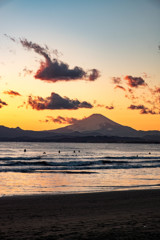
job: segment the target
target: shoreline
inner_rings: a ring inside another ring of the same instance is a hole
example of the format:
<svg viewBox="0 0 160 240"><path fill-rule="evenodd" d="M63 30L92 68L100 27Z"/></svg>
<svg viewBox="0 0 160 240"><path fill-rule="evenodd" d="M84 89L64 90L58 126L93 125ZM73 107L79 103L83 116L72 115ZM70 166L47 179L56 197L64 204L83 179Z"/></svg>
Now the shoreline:
<svg viewBox="0 0 160 240"><path fill-rule="evenodd" d="M98 195L102 194L106 195L111 194L111 195L115 193L123 193L121 194L128 192L128 193L141 192L150 192L155 191L160 192L160 187L158 188L140 188L130 189L130 188L119 190L121 189L115 190L102 191L84 192L66 192L68 191L59 193L58 192L52 193L54 192L47 193L49 192L43 193L26 194L22 194L6 195L0 196L0 200L3 199L9 199L7 200L14 198L12 199L21 198L39 198L43 197L42 198L58 196L65 196L70 195L68 196L77 195Z"/></svg>
<svg viewBox="0 0 160 240"><path fill-rule="evenodd" d="M96 140L94 136L90 136L95 139L93 140L95 141L91 140L89 142L87 138L87 141L86 139L82 141L83 140L79 141L75 139L71 140L70 138L66 140L57 141L59 140L55 139L57 140L51 140L45 139L47 140L41 139L21 139L23 140L19 139L0 139L0 142L4 142L9 143L7 142L18 143L80 143L85 144L83 143L98 144L106 144L104 143L111 144L160 144L160 140L147 140L139 138L140 139L134 140L132 138L129 140L107 140L103 141L98 139ZM126 137L122 137L120 138L124 138Z"/></svg>
<svg viewBox="0 0 160 240"><path fill-rule="evenodd" d="M60 194L56 195L50 194L31 195L19 196L8 196L0 198L0 239L14 239L18 240L23 239L35 240L48 239L63 239L67 240L74 239L140 239L152 239L156 240L160 239L160 189L153 189L149 190L137 190L119 191L90 193L68 194Z"/></svg>
<svg viewBox="0 0 160 240"><path fill-rule="evenodd" d="M100 191L80 192L76 191L72 192L67 191L65 192L46 192L40 193L18 194L10 195L4 194L0 195L0 200L3 199L13 199L20 198L18 199L29 198L42 198L58 196L65 196L70 195L68 196L77 195L93 195L106 194L104 195L115 193L132 192L139 192L143 191L145 192L160 191L160 187L158 188L128 188L124 189L120 188L115 190L115 189L104 191Z"/></svg>

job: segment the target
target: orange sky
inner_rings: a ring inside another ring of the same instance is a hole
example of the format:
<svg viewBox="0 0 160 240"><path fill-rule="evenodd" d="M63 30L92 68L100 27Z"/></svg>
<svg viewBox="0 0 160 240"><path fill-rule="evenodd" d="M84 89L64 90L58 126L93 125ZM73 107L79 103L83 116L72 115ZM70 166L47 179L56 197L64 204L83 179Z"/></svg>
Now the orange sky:
<svg viewBox="0 0 160 240"><path fill-rule="evenodd" d="M94 113L99 113L123 125L129 126L139 130L160 130L160 70L159 66L160 56L160 35L159 31L160 13L160 7L148 0L138 4L132 1L122 0L121 5L117 2L101 1L87 1L75 2L70 0L61 4L57 1L39 1L37 5L31 2L17 0L8 2L0 7L1 42L0 49L0 124L9 127L19 127L23 129L42 130L53 129L65 126L73 120L87 117ZM81 13L83 9L83 20Z"/></svg>

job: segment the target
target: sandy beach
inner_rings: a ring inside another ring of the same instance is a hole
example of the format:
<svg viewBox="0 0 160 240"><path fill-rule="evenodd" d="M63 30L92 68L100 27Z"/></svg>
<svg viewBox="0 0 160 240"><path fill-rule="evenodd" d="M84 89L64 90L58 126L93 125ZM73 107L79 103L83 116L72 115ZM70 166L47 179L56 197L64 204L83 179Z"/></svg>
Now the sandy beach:
<svg viewBox="0 0 160 240"><path fill-rule="evenodd" d="M0 239L14 239L18 240L23 239L35 240L46 239L124 239L155 239L160 239L160 190L140 190L138 191L125 191L101 193L81 194L55 195L40 195L24 196L4 197L0 198Z"/></svg>

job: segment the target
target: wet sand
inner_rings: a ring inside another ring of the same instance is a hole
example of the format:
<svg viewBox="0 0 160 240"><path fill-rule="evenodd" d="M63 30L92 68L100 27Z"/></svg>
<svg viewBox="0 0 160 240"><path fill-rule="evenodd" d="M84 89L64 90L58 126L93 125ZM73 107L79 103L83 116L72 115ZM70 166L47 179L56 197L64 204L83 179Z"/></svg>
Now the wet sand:
<svg viewBox="0 0 160 240"><path fill-rule="evenodd" d="M13 239L20 240L24 239L33 240L42 240L40 239L51 240L58 239L64 240L95 239L99 240L108 239L127 239L144 240L151 239L155 240L160 239L160 190L141 190L137 191L126 191L99 193L87 194L54 195L23 196L7 197L0 198L0 240Z"/></svg>

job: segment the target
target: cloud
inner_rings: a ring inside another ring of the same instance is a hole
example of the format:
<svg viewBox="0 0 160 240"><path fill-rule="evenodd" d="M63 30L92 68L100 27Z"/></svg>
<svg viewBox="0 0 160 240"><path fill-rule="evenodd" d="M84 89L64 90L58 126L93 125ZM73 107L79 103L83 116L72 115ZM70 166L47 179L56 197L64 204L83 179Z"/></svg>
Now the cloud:
<svg viewBox="0 0 160 240"><path fill-rule="evenodd" d="M54 60L48 64L47 62L42 62L40 68L35 75L35 78L50 82L56 82L62 80L68 81L72 80L83 79L86 75L85 71L82 68L78 67L74 67L73 69L69 69L69 65L59 61L56 59Z"/></svg>
<svg viewBox="0 0 160 240"><path fill-rule="evenodd" d="M6 34L3 35L11 40L11 41L16 42L16 39Z"/></svg>
<svg viewBox="0 0 160 240"><path fill-rule="evenodd" d="M96 107L105 107L105 105L101 104L97 104Z"/></svg>
<svg viewBox="0 0 160 240"><path fill-rule="evenodd" d="M29 50L33 49L36 53L43 56L48 63L50 63L51 62L50 55L48 51L48 47L46 45L45 48L40 46L41 45L39 45L35 43L31 43L33 42L26 40L28 39L20 39L20 44L21 42L22 46L28 50Z"/></svg>
<svg viewBox="0 0 160 240"><path fill-rule="evenodd" d="M7 94L13 96L21 96L21 94L15 91L11 90L7 91L5 91L2 93Z"/></svg>
<svg viewBox="0 0 160 240"><path fill-rule="evenodd" d="M120 77L112 77L112 82L115 84L120 84L122 81Z"/></svg>
<svg viewBox="0 0 160 240"><path fill-rule="evenodd" d="M28 104L24 101L22 104L17 107L17 108L21 108L26 106Z"/></svg>
<svg viewBox="0 0 160 240"><path fill-rule="evenodd" d="M56 59L55 59L51 62L47 62L49 61L43 62L42 62L38 71L36 72L35 77L37 79L43 80L48 82L52 82L55 83L55 82L63 80L63 81L80 80L94 81L95 80L100 76L99 71L95 69L90 70L87 72L85 72L82 68L78 67L77 66L72 69L69 69L69 65L60 61L59 61Z"/></svg>
<svg viewBox="0 0 160 240"><path fill-rule="evenodd" d="M146 109L144 106L145 105L131 105L127 108L133 110Z"/></svg>
<svg viewBox="0 0 160 240"><path fill-rule="evenodd" d="M133 88L138 88L140 86L147 86L147 85L144 79L140 77L135 77L127 75L126 77L125 75L124 79L127 81L127 85Z"/></svg>
<svg viewBox="0 0 160 240"><path fill-rule="evenodd" d="M158 93L159 95L160 91L160 87L155 86L155 88L150 90L154 93L152 94L157 94Z"/></svg>
<svg viewBox="0 0 160 240"><path fill-rule="evenodd" d="M100 77L100 72L96 69L91 69L90 71L89 69L88 79L91 81L93 81Z"/></svg>
<svg viewBox="0 0 160 240"><path fill-rule="evenodd" d="M27 68L26 66L23 70L24 76L29 75L33 73L33 70L27 69Z"/></svg>
<svg viewBox="0 0 160 240"><path fill-rule="evenodd" d="M150 76L145 72L143 72L142 76L145 78L151 78L151 76Z"/></svg>
<svg viewBox="0 0 160 240"><path fill-rule="evenodd" d="M116 84L114 88L115 89L120 89L124 91L125 91L125 93L124 97L131 101L131 106L127 108L133 110L140 110L141 115L142 114L159 114L160 112L160 86L158 86L150 87L144 79L145 78L149 78L151 77L146 74L148 73L143 73L144 78L140 77L134 77L130 75L128 75L122 78L117 77L113 77L112 80L113 80L113 84ZM140 106L139 102L143 103L143 105L141 104ZM122 84L117 84L120 83Z"/></svg>
<svg viewBox="0 0 160 240"><path fill-rule="evenodd" d="M114 106L105 106L105 108L109 110L113 110L114 108Z"/></svg>
<svg viewBox="0 0 160 240"><path fill-rule="evenodd" d="M116 87L114 88L120 88L124 90L125 89L123 86L119 85L123 83L123 82L126 84L130 87L133 88L138 88L140 86L147 86L147 84L143 78L141 77L134 77L130 75L125 76L124 78L117 77L112 77L112 80L113 84L116 84ZM146 76L147 76L146 72L145 75ZM124 79L125 81L125 82L122 80Z"/></svg>
<svg viewBox="0 0 160 240"><path fill-rule="evenodd" d="M42 61L40 67L37 71L34 77L37 79L43 80L49 82L65 81L78 80L82 80L93 81L100 77L100 72L96 69L92 69L88 71L84 71L81 67L76 66L72 69L70 69L68 64L58 60L57 58L57 50L54 50L54 53L56 56L52 61L48 46L42 47L37 44L27 40L28 39L20 39L20 44L21 42L22 46L28 50L33 50L38 54L44 57L45 61Z"/></svg>
<svg viewBox="0 0 160 240"><path fill-rule="evenodd" d="M93 106L89 103L85 101L81 102L80 101L76 99L76 100L69 99L68 97L62 97L56 93L52 92L50 97L44 98L38 96L36 97L29 96L28 99L28 105L29 105L33 108L31 109L41 110L48 109L52 110L57 109L64 109L75 110L81 108L93 108Z"/></svg>
<svg viewBox="0 0 160 240"><path fill-rule="evenodd" d="M140 97L136 96L135 92L135 88L133 91L133 88L130 88L126 89L127 94L125 94L125 97L131 100L133 101L131 102L136 102L134 101L140 99L138 98ZM141 96L142 96L142 95L141 94Z"/></svg>
<svg viewBox="0 0 160 240"><path fill-rule="evenodd" d="M114 89L118 89L117 88L122 90L125 91L127 90L122 86L120 85L116 85L114 88Z"/></svg>
<svg viewBox="0 0 160 240"><path fill-rule="evenodd" d="M105 108L109 110L113 110L114 108L114 106L113 105L109 106L105 106L104 104L98 104L94 107L101 107Z"/></svg>
<svg viewBox="0 0 160 240"><path fill-rule="evenodd" d="M7 106L8 104L0 99L0 108L4 107L2 106Z"/></svg>
<svg viewBox="0 0 160 240"><path fill-rule="evenodd" d="M79 119L66 117L59 116L55 118L51 116L47 116L46 120L43 121L46 122L52 122L60 124L72 124L76 123Z"/></svg>
<svg viewBox="0 0 160 240"><path fill-rule="evenodd" d="M130 105L128 108L128 109L133 110L140 110L140 114L159 114L157 113L152 109L148 109L150 108L143 106L145 105Z"/></svg>
<svg viewBox="0 0 160 240"><path fill-rule="evenodd" d="M112 83L117 85L113 88L116 89L117 89L117 88L122 90L125 91L126 91L125 87L124 87L121 85L119 84L122 84L122 79L119 77L112 77L111 80L112 78Z"/></svg>

